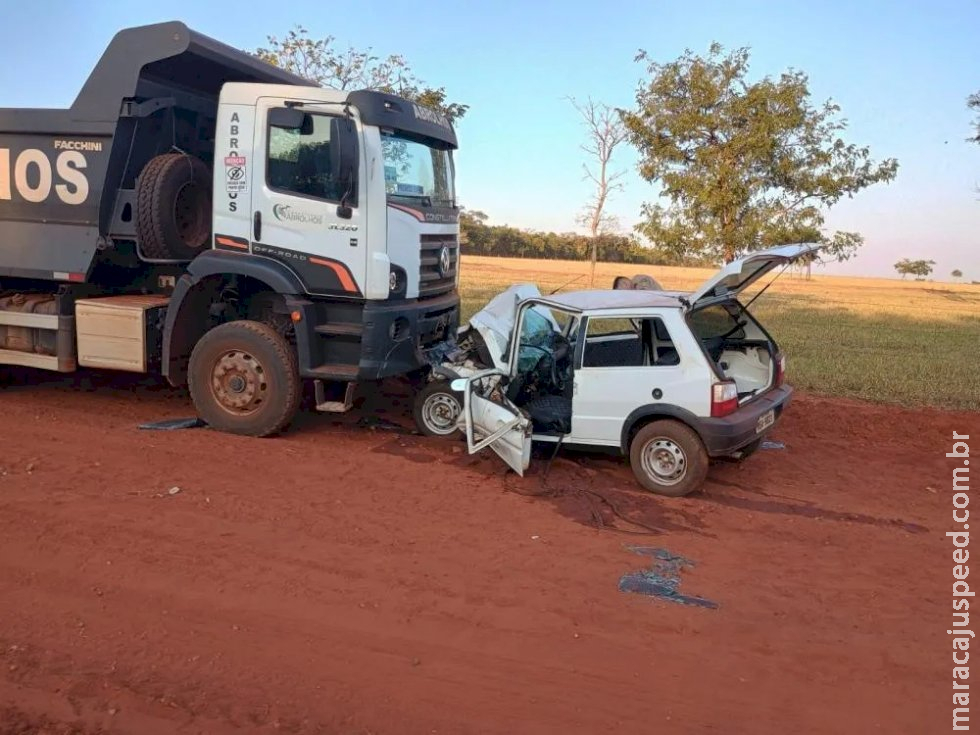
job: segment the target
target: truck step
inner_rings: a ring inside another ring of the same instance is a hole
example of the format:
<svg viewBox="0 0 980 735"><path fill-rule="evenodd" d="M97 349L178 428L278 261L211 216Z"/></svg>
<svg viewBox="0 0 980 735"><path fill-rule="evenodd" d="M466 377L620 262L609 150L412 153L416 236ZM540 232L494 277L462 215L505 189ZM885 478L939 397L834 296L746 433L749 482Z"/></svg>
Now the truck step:
<svg viewBox="0 0 980 735"><path fill-rule="evenodd" d="M363 326L359 323L353 323L338 322L319 325L315 327L315 332L322 335L339 336L360 336L363 331Z"/></svg>
<svg viewBox="0 0 980 735"><path fill-rule="evenodd" d="M314 380L316 407L319 412L340 413L348 411L352 406L356 383L350 382L338 385L334 384L331 397L338 400L332 400L327 397L327 391L323 380Z"/></svg>
<svg viewBox="0 0 980 735"><path fill-rule="evenodd" d="M312 369L308 375L318 380L328 380L349 382L356 381L358 374L358 369L357 365L324 363Z"/></svg>

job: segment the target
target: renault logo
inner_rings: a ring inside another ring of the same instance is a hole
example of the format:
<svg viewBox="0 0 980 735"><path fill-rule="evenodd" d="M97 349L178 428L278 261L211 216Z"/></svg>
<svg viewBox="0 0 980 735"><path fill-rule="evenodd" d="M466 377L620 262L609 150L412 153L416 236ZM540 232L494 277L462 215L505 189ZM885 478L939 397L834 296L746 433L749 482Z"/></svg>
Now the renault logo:
<svg viewBox="0 0 980 735"><path fill-rule="evenodd" d="M451 264L450 257L450 249L444 245L440 252L438 265L441 276L444 277L449 276Z"/></svg>

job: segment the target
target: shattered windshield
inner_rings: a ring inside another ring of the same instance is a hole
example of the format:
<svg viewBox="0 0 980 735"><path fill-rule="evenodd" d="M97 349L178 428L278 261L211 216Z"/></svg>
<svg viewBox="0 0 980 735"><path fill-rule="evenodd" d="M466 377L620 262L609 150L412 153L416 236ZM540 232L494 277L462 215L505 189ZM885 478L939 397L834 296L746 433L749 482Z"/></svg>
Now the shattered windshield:
<svg viewBox="0 0 980 735"><path fill-rule="evenodd" d="M534 307L526 310L521 327L520 342L518 356L518 372L524 372L533 369L539 362L543 354L552 354L554 339L554 329L552 323Z"/></svg>

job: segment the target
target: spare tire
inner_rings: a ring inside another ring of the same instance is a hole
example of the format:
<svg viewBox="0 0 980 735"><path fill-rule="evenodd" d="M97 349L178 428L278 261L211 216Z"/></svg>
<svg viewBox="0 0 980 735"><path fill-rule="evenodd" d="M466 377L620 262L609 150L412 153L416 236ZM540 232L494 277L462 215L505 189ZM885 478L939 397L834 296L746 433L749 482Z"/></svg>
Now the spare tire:
<svg viewBox="0 0 980 735"><path fill-rule="evenodd" d="M170 153L154 157L148 162L137 179L137 203L136 232L141 254L147 258L167 260L190 260L209 245L211 233L211 176L207 165L199 159L188 154Z"/></svg>
<svg viewBox="0 0 980 735"><path fill-rule="evenodd" d="M645 274L638 274L632 277L633 290L651 290L658 291L663 289L657 280L650 276Z"/></svg>

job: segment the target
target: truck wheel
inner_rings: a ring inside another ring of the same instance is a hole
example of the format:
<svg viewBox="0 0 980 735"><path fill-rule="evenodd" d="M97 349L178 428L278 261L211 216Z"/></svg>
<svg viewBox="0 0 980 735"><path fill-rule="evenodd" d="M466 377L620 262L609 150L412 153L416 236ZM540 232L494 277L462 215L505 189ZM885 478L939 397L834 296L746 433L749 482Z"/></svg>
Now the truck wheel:
<svg viewBox="0 0 980 735"><path fill-rule="evenodd" d="M141 251L146 257L165 260L190 260L209 244L211 231L211 176L206 164L198 158L185 154L171 153L155 157L144 167L137 180L136 231Z"/></svg>
<svg viewBox="0 0 980 735"><path fill-rule="evenodd" d="M675 497L684 496L701 488L707 475L709 460L705 447L696 432L685 424L672 420L658 420L650 423L640 429L634 437L630 445L630 462L635 477L646 490L661 495Z"/></svg>
<svg viewBox="0 0 980 735"><path fill-rule="evenodd" d="M413 406L413 416L418 429L424 435L432 437L456 437L459 433L456 422L463 408L463 395L451 390L447 380L433 380L418 393Z"/></svg>
<svg viewBox="0 0 980 735"><path fill-rule="evenodd" d="M286 340L268 325L252 321L235 321L223 324L209 331L197 342L190 357L188 381L192 400L201 418L213 428L231 433L260 437L279 433L290 423L298 408L301 397L301 384L294 350Z"/></svg>

